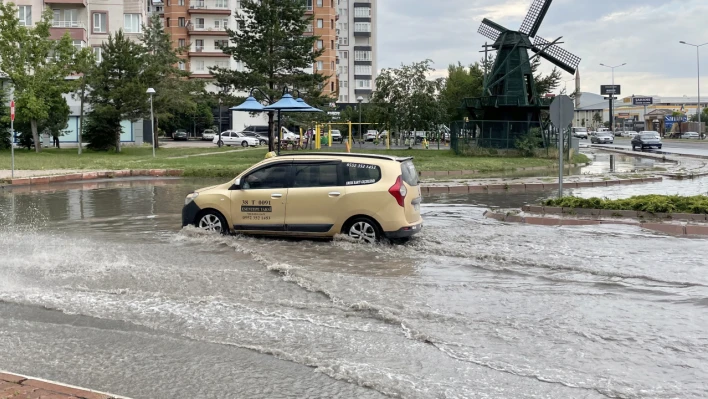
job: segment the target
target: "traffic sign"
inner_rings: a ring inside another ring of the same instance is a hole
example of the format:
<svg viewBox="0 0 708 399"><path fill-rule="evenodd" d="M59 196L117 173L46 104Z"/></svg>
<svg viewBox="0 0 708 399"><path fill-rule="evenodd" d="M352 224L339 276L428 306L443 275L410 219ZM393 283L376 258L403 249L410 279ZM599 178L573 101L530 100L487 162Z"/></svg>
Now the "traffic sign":
<svg viewBox="0 0 708 399"><path fill-rule="evenodd" d="M13 99L10 104L10 111L11 121L14 121L15 119L15 103Z"/></svg>
<svg viewBox="0 0 708 399"><path fill-rule="evenodd" d="M619 85L601 85L601 95L617 95L621 94L621 86Z"/></svg>
<svg viewBox="0 0 708 399"><path fill-rule="evenodd" d="M653 103L653 97L632 97L633 105L652 105Z"/></svg>
<svg viewBox="0 0 708 399"><path fill-rule="evenodd" d="M573 102L569 96L565 95L561 95L556 97L551 104L550 109L550 114L553 125L560 129L563 129L570 125L573 119L574 113L574 107Z"/></svg>

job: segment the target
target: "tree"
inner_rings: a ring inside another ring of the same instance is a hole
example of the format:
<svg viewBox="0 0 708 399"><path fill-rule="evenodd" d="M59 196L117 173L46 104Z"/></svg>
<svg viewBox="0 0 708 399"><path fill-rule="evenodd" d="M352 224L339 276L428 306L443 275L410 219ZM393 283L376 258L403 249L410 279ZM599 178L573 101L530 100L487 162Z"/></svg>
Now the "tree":
<svg viewBox="0 0 708 399"><path fill-rule="evenodd" d="M374 112L375 121L399 131L404 130L409 131L414 129L427 131L433 130L445 120L445 107L438 95L443 87L444 79L429 80L430 75L433 71L431 59L409 65L403 65L397 69L383 69L376 80L376 90L373 95L371 103L375 107Z"/></svg>
<svg viewBox="0 0 708 399"><path fill-rule="evenodd" d="M76 53L74 60L74 72L78 74L79 78L76 84L75 90L72 95L74 99L78 99L80 104L79 126L78 143L78 154L82 154L82 133L84 130L84 117L85 103L88 102L88 94L89 92L87 83L88 77L94 70L96 61L93 49L88 47L82 49Z"/></svg>
<svg viewBox="0 0 708 399"><path fill-rule="evenodd" d="M145 48L125 37L121 29L114 34L109 36L107 41L102 44L102 54L103 60L94 70L87 82L90 89L89 99L92 109L89 115L89 121L84 132L85 136L90 142L88 147L97 150L107 150L114 147L116 152L120 152L121 121L126 120L134 121L145 115L149 106L146 91L146 85L143 80L143 71L145 52Z"/></svg>
<svg viewBox="0 0 708 399"><path fill-rule="evenodd" d="M598 124L602 124L603 122L603 118L601 113L599 112L595 112L593 115L593 124L596 128Z"/></svg>
<svg viewBox="0 0 708 399"><path fill-rule="evenodd" d="M448 67L448 76L444 84L441 94L442 101L444 102L449 122L461 120L468 115L467 111L460 108L463 100L468 97L477 97L481 96L484 82L484 73L481 65L478 63L473 64L468 67L464 67L460 62L456 65L452 64Z"/></svg>
<svg viewBox="0 0 708 399"><path fill-rule="evenodd" d="M560 83L562 75L560 71L555 66L549 75L543 75L538 73L538 69L541 64L540 57L537 57L532 60L531 65L532 72L534 76L535 85L537 93L540 96L550 93L558 87Z"/></svg>
<svg viewBox="0 0 708 399"><path fill-rule="evenodd" d="M256 87L264 90L271 99L279 97L281 89L285 86L293 87L311 95L307 98L311 100L327 77L317 73L307 73L303 71L313 66L324 50L315 50L315 44L319 37L304 35L312 22L312 17L305 16L306 6L305 1L253 0L241 0L239 14L239 30L227 29L230 41L221 49L244 67L240 70L233 70L229 68L209 68L219 86L225 91L247 91ZM272 150L274 141L273 126L274 113L269 111L269 128L270 132L269 149Z"/></svg>
<svg viewBox="0 0 708 399"><path fill-rule="evenodd" d="M0 82L0 150L6 149L10 148L11 143L10 122L9 108L5 106L9 101L9 97L6 89L5 89Z"/></svg>
<svg viewBox="0 0 708 399"><path fill-rule="evenodd" d="M156 93L153 99L153 111L158 121L165 121L175 119L189 119L189 123L176 127L187 129L193 125L193 118L196 113L198 104L195 98L204 92L204 81L196 79L187 79L191 72L178 69L178 64L184 60L179 56L185 52L187 48L173 48L170 34L166 32L159 15L155 14L150 17L147 25L143 25L143 33L141 42L145 49L143 79L146 85L155 89ZM156 134L154 138L156 147L158 143Z"/></svg>
<svg viewBox="0 0 708 399"><path fill-rule="evenodd" d="M71 72L73 61L74 48L68 32L59 40L50 39L51 20L53 16L52 10L46 9L40 20L33 27L21 26L17 17L18 11L13 3L0 3L0 68L6 75L13 87L16 104L17 121L29 121L36 152L40 152L38 125L56 111L50 107L59 103L51 99L58 93L69 93L73 84L65 79Z"/></svg>
<svg viewBox="0 0 708 399"><path fill-rule="evenodd" d="M701 114L701 122L708 122L708 108L703 108ZM696 113L690 117L690 121L693 122L698 122L698 114Z"/></svg>

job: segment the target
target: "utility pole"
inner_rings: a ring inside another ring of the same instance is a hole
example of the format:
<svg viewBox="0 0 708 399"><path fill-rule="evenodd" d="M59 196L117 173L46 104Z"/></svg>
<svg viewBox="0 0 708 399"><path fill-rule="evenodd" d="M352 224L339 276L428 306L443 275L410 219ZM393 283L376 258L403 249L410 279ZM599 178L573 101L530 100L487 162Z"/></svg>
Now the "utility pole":
<svg viewBox="0 0 708 399"><path fill-rule="evenodd" d="M612 71L612 81L613 93L610 93L609 108L610 113L609 118L610 116L610 125L611 131L614 137L615 128L614 123L614 116L613 103L615 98L614 87L615 89L614 74L614 69L623 66L627 64L625 63L615 66L609 66L601 63L600 65L604 67L610 68Z"/></svg>
<svg viewBox="0 0 708 399"><path fill-rule="evenodd" d="M701 119L702 115L701 108L700 85L700 53L699 51L702 46L708 45L708 42L700 45L696 45L688 43L684 41L680 41L680 43L691 46L696 47L697 57L697 67L698 85L697 89L698 93L697 104L697 111L699 127L700 132L699 133L699 137L703 138L703 130L701 124Z"/></svg>

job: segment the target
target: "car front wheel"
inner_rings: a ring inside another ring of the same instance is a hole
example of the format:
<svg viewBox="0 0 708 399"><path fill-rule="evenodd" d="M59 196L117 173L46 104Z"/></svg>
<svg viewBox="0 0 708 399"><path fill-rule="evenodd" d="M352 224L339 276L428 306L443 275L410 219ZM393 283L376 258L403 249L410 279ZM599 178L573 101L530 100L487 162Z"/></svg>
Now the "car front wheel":
<svg viewBox="0 0 708 399"><path fill-rule="evenodd" d="M195 224L196 227L203 230L211 232L219 232L223 234L229 233L228 227L225 218L219 213L215 211L209 210L203 213L202 213Z"/></svg>
<svg viewBox="0 0 708 399"><path fill-rule="evenodd" d="M248 147L248 142L246 141L244 141L241 143L242 147Z"/></svg>
<svg viewBox="0 0 708 399"><path fill-rule="evenodd" d="M260 145L266 145L266 141L264 140L260 140Z"/></svg>

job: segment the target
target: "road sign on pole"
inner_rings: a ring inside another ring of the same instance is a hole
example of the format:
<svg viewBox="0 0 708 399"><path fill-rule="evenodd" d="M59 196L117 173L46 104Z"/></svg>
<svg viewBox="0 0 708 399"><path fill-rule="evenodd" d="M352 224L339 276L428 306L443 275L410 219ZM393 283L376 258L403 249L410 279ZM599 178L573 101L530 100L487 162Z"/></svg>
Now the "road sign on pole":
<svg viewBox="0 0 708 399"><path fill-rule="evenodd" d="M11 148L11 178L15 179L14 178L14 156L15 134L14 130L15 108L15 103L13 99L10 104L10 108L11 124L10 128L11 140L10 144Z"/></svg>
<svg viewBox="0 0 708 399"><path fill-rule="evenodd" d="M564 143L563 143L566 130L573 120L574 110L574 104L570 97L566 95L562 95L555 98L551 104L550 109L551 122L558 130L559 165L559 198L562 198L563 194L563 181L564 167L563 163L564 153Z"/></svg>

